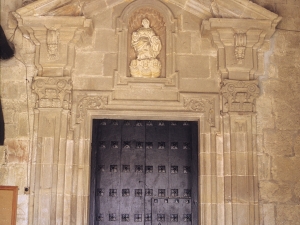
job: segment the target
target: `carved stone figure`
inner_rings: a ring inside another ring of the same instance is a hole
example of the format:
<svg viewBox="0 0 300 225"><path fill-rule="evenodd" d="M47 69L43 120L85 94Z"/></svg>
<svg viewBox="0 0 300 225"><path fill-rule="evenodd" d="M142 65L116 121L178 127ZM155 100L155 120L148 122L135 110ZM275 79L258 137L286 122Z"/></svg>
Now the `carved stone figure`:
<svg viewBox="0 0 300 225"><path fill-rule="evenodd" d="M150 23L148 19L142 19L142 27L132 34L132 39L131 44L135 51L137 55L137 59L132 60L130 64L130 70L131 76L136 77L149 77L147 78L155 77L159 77L161 70L161 62L156 58L160 52L161 48L161 42L158 36L156 36L154 32L150 26Z"/></svg>

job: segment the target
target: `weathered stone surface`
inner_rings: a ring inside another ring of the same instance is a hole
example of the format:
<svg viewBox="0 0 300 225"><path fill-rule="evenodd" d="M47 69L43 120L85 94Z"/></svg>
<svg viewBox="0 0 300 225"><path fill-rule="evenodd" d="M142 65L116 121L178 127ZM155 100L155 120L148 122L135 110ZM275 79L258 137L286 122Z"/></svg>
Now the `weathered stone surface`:
<svg viewBox="0 0 300 225"><path fill-rule="evenodd" d="M5 141L5 145L7 146L8 162L11 163L26 163L28 162L29 146L29 141L25 140L21 140L9 139L7 138Z"/></svg>
<svg viewBox="0 0 300 225"><path fill-rule="evenodd" d="M262 214L262 218L261 218L263 222L263 224L268 225L275 224L275 206L272 204L263 204Z"/></svg>
<svg viewBox="0 0 300 225"><path fill-rule="evenodd" d="M294 183L298 181L300 179L300 175L299 171L300 167L300 158L298 157L290 157L276 156L278 157L274 157L272 164L272 175L274 180Z"/></svg>
<svg viewBox="0 0 300 225"><path fill-rule="evenodd" d="M191 33L189 32L179 32L177 36L177 40L176 53L181 54L190 54L191 52Z"/></svg>
<svg viewBox="0 0 300 225"><path fill-rule="evenodd" d="M90 52L78 52L77 55L75 65L76 65L75 69L75 73L79 75L103 75L103 70L104 64L103 66L104 57L104 53L100 52L92 52L88 51Z"/></svg>
<svg viewBox="0 0 300 225"><path fill-rule="evenodd" d="M300 213L299 215L300 210L300 206L298 205L279 205L275 208L277 208L276 212L276 224L293 225L299 225L300 223Z"/></svg>
<svg viewBox="0 0 300 225"><path fill-rule="evenodd" d="M292 188L289 184L281 183L277 183L269 181L260 181L259 185L261 198L262 201L268 203L279 203L277 202L283 203L291 201L292 197Z"/></svg>
<svg viewBox="0 0 300 225"><path fill-rule="evenodd" d="M264 133L264 142L265 152L270 154L271 155L279 155L292 156L293 152L294 140L297 133L294 131L284 131L276 130L278 131L272 130L266 130Z"/></svg>
<svg viewBox="0 0 300 225"><path fill-rule="evenodd" d="M177 56L177 68L182 78L209 78L210 76L209 64L209 60L207 57L201 56L190 56L180 55L182 56Z"/></svg>
<svg viewBox="0 0 300 225"><path fill-rule="evenodd" d="M273 112L272 99L264 96L262 96L256 100L256 109L258 110L257 117L257 131L260 135L261 134L263 133L263 129L272 128L274 128L275 124L274 114Z"/></svg>
<svg viewBox="0 0 300 225"><path fill-rule="evenodd" d="M94 44L95 46L95 50L105 52L115 53L119 50L117 49L118 43L118 37L115 32L114 30L102 29L97 29L96 31Z"/></svg>

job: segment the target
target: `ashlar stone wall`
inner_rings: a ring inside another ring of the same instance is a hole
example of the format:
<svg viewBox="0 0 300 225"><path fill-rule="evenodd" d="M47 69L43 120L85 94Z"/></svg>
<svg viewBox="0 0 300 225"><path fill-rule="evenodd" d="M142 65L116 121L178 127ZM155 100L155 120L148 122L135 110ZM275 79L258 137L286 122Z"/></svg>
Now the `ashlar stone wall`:
<svg viewBox="0 0 300 225"><path fill-rule="evenodd" d="M260 95L256 100L257 124L257 138L253 140L258 152L258 162L260 225L295 225L300 224L300 119L299 111L300 107L300 38L299 27L300 21L299 2L294 0L255 0L254 2L283 17L278 29L270 40L269 46L264 46L267 52L259 57L263 63L259 69L261 75L259 79ZM30 186L33 142L32 138L35 131L34 120L36 97L32 92L32 79L38 72L33 60L35 48L28 37L15 28L16 22L7 18L12 17L8 12L15 11L21 7L22 1L18 0L12 1L1 1L1 24L4 28L7 35L15 43L17 52L15 58L7 61L1 61L1 99L4 113L6 138L5 145L0 147L0 185L10 185L19 186L17 220L18 225L29 225L29 210L32 206L29 200L29 195L24 192L24 187ZM116 14L120 14L128 2L122 4L117 7L107 7L110 1L90 1L95 2L86 8L85 13L90 15L94 22L94 31L77 42L74 67L72 71L74 90L88 91L92 90L104 92L112 89L114 85L112 80L119 65L118 51L119 37L116 33L116 25L111 18ZM200 27L202 19L194 15L194 8L198 12L210 7L214 1L177 1L173 0L169 6L179 20L176 36L177 40L176 51L178 55L174 70L181 72L180 83L186 92L218 92L221 79L217 71L217 50L209 38L201 38ZM69 146L83 144L77 142L73 143L72 134L68 133L66 137ZM195 77L186 77L186 74L196 74L195 70L200 71L197 84ZM222 149L223 139L219 137L217 143L217 148ZM103 9L107 9L93 15L93 9ZM71 206L66 205L66 213L71 213ZM218 224L225 223L225 219L220 216ZM237 131L237 137L242 137L245 133ZM201 86L201 79L206 81L207 86ZM217 172L223 174L222 165ZM243 224L241 220L236 220L238 225ZM69 168L68 172L72 174L70 161ZM216 220L212 220L208 219L213 225ZM185 66L191 63L195 66ZM69 150L67 157L71 155ZM74 182L74 188L78 188ZM217 156L223 157L222 153ZM217 162L222 163L222 159Z"/></svg>
<svg viewBox="0 0 300 225"><path fill-rule="evenodd" d="M284 17L279 24L278 29L271 41L271 50L266 56L265 73L260 79L261 95L258 99L257 103L258 139L258 147L260 152L259 159L259 182L262 218L266 224L300 224L300 181L300 156L299 152L300 148L300 117L299 113L300 105L300 32L299 28L300 16L300 5L299 1L272 1L256 0L255 2Z"/></svg>

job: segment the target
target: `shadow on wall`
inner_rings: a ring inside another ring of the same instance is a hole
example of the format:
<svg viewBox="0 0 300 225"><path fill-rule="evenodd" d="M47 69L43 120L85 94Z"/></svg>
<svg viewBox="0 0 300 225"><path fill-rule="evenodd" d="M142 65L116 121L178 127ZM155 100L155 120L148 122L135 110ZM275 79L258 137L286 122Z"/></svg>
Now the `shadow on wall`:
<svg viewBox="0 0 300 225"><path fill-rule="evenodd" d="M14 50L12 46L11 47L9 43L7 40L4 32L1 26L0 27L0 60L4 60L9 59L14 56ZM1 100L0 98L0 145L3 145L4 143L4 121L2 109Z"/></svg>

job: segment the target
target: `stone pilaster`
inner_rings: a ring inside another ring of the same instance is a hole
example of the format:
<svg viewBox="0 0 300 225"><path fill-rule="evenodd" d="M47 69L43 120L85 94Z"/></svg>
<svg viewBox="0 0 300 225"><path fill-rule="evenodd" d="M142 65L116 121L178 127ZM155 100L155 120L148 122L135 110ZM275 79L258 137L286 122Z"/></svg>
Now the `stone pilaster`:
<svg viewBox="0 0 300 225"><path fill-rule="evenodd" d="M260 74L259 70L262 65L259 60L259 50L268 40L268 39L274 32L275 27L278 21L266 20L236 19L213 19L203 22L202 29L202 35L209 37L218 49L218 70L221 76L221 84L222 112L224 172L224 213L226 225L259 225L258 188L256 139L256 128L255 101L259 94L259 90L257 78Z"/></svg>

